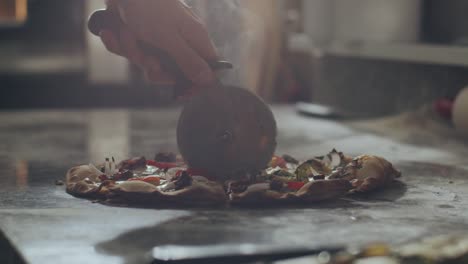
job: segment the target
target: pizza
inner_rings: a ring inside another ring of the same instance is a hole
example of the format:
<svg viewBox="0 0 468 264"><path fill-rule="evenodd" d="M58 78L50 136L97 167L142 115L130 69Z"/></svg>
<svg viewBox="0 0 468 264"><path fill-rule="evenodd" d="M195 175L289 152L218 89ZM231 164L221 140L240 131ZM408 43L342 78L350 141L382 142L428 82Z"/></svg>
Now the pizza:
<svg viewBox="0 0 468 264"><path fill-rule="evenodd" d="M73 196L90 199L107 204L152 207L176 207L251 206L310 205L319 202L338 199L350 194L371 192L388 186L401 175L390 162L378 156L364 155L353 158L333 149L330 153L301 162L288 155L274 156L266 168L260 171L229 172L224 175L209 175L200 169L191 168L179 157L172 153L157 153L152 161L141 156L116 163L113 157L100 164L91 164L76 166L68 170L65 183L67 192Z"/></svg>
<svg viewBox="0 0 468 264"><path fill-rule="evenodd" d="M357 264L368 263L391 264L454 264L458 263L461 264L468 263L468 237L466 233L457 233L440 235L436 236L426 237L398 245L391 245L383 243L374 243L367 245L360 249L346 249L340 252L331 254L329 264Z"/></svg>

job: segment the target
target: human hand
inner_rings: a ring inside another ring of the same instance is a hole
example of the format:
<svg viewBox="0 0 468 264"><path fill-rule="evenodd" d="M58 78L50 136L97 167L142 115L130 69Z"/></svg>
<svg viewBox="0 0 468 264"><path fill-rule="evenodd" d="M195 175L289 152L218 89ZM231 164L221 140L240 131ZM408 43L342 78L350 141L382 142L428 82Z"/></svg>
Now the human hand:
<svg viewBox="0 0 468 264"><path fill-rule="evenodd" d="M146 76L151 82L159 84L175 84L175 78L174 73L165 71L161 65L161 59L153 56L138 46L138 41L143 41L144 43L164 51L176 62L186 78L195 85L187 88L199 88L212 85L217 78L207 62L219 59L215 49L203 24L190 8L180 1L176 0L135 0L131 1L115 0L107 0L107 10L120 17L123 23L117 32L106 29L101 30L100 36L107 49L111 52L127 58L142 69Z"/></svg>

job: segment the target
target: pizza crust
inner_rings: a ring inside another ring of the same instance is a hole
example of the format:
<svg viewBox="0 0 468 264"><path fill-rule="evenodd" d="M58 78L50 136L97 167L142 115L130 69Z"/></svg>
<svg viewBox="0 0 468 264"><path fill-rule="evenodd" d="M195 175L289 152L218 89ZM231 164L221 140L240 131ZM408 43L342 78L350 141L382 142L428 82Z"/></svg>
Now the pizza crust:
<svg viewBox="0 0 468 264"><path fill-rule="evenodd" d="M66 191L70 194L81 197L94 197L98 195L99 185L100 180L99 179L99 174L95 170L88 165L77 166L72 168L67 172L66 177Z"/></svg>
<svg viewBox="0 0 468 264"><path fill-rule="evenodd" d="M195 177L191 186L176 191L168 192L160 191L155 185L140 181L126 181L116 184L111 184L101 183L96 169L88 165L72 167L66 174L66 189L69 194L79 197L102 200L111 204L135 204L147 206L164 207L169 205L174 206L207 206L224 205L227 200L227 196L221 184L209 180L203 177Z"/></svg>
<svg viewBox="0 0 468 264"><path fill-rule="evenodd" d="M351 182L353 186L352 192L361 193L371 192L389 185L397 178L401 177L401 172L400 172L394 168L393 164L381 157L369 155L362 155L355 158L335 174L332 178L338 178L347 180Z"/></svg>
<svg viewBox="0 0 468 264"><path fill-rule="evenodd" d="M119 203L123 202L154 207L179 206L217 206L224 205L227 201L227 197L221 184L210 181L198 181L194 180L191 186L176 191L166 192L160 191L155 185L152 191L148 185L152 185L142 182L131 183L131 187L124 183L115 186L109 189L106 202L111 203ZM135 185L140 185L139 187Z"/></svg>
<svg viewBox="0 0 468 264"><path fill-rule="evenodd" d="M339 180L327 180L310 182L304 185L301 189L296 192L281 193L277 191L273 191L264 184L260 184L249 186L246 191L237 194L233 193L230 196L231 204L241 206L260 205L296 204L300 205L309 204L334 199L342 197L352 189L350 181L338 179Z"/></svg>

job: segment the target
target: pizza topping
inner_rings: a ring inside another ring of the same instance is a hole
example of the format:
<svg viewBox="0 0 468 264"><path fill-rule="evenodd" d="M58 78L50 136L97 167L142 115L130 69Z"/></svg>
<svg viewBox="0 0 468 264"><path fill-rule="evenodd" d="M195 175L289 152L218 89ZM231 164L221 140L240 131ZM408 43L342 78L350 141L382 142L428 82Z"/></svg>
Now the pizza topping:
<svg viewBox="0 0 468 264"><path fill-rule="evenodd" d="M117 171L116 165L115 163L115 159L113 156L110 163L110 171L112 175L116 173Z"/></svg>
<svg viewBox="0 0 468 264"><path fill-rule="evenodd" d="M283 190L285 186L284 182L277 179L273 179L270 183L270 189L276 191L281 191Z"/></svg>
<svg viewBox="0 0 468 264"><path fill-rule="evenodd" d="M129 179L133 177L133 172L129 170L120 170L111 177L112 180L119 181L124 181Z"/></svg>
<svg viewBox="0 0 468 264"><path fill-rule="evenodd" d="M304 182L308 182L309 181L309 177L320 174L314 167L312 161L312 160L311 160L302 164L297 168L295 173L296 177L296 181ZM313 160L313 162L317 161L315 160Z"/></svg>
<svg viewBox="0 0 468 264"><path fill-rule="evenodd" d="M227 192L228 194L233 193L241 193L247 190L249 183L248 181L232 181L228 183L228 188Z"/></svg>
<svg viewBox="0 0 468 264"><path fill-rule="evenodd" d="M277 170L272 172L271 175L279 177L281 177L289 179L294 179L295 177L296 176L292 173L286 170L279 169Z"/></svg>
<svg viewBox="0 0 468 264"><path fill-rule="evenodd" d="M281 157L288 163L290 163L298 165L299 163L300 162L293 157L289 155L286 154Z"/></svg>
<svg viewBox="0 0 468 264"><path fill-rule="evenodd" d="M110 160L110 158L105 158L105 161L104 166L101 171L103 173L107 176L110 177L115 174L117 170L116 169L115 160L113 156Z"/></svg>
<svg viewBox="0 0 468 264"><path fill-rule="evenodd" d="M333 170L331 174L326 177L328 179L339 179L343 177L344 173L344 167L338 167L337 169Z"/></svg>
<svg viewBox="0 0 468 264"><path fill-rule="evenodd" d="M147 160L146 163L146 165L153 166L160 169L166 170L178 167L178 165L177 163L167 162L162 162L151 160Z"/></svg>
<svg viewBox="0 0 468 264"><path fill-rule="evenodd" d="M185 172L185 173L189 173L187 174L192 177L195 176L200 176L212 181L216 178L215 177L211 177L205 170L190 168L173 168L166 173L166 178L170 178L179 177Z"/></svg>
<svg viewBox="0 0 468 264"><path fill-rule="evenodd" d="M341 165L342 163L342 159L343 153L339 152L335 149L333 149L330 153L325 156L324 157L322 161L323 163L332 169L333 169Z"/></svg>
<svg viewBox="0 0 468 264"><path fill-rule="evenodd" d="M144 177L143 180L145 182L150 183L156 186L159 186L161 183L161 178L157 176L146 176L148 177Z"/></svg>
<svg viewBox="0 0 468 264"><path fill-rule="evenodd" d="M313 176L313 180L325 180L325 175L315 175L317 176Z"/></svg>
<svg viewBox="0 0 468 264"><path fill-rule="evenodd" d="M109 158L106 158L105 161L104 170L104 174L109 177L112 176L110 165Z"/></svg>
<svg viewBox="0 0 468 264"><path fill-rule="evenodd" d="M389 162L382 158L369 155L364 155L351 159L335 149L327 155L308 160L300 164L293 158L287 155L282 157L274 156L270 163L271 167L262 170L233 172L225 174L230 181L225 183L226 191L233 204L280 201L289 202L312 202L338 198L353 192L368 192L387 185L402 175ZM120 163L118 172L114 168L115 164L114 160L107 159L103 167L108 176L93 165L83 166L70 169L67 175L67 191L83 195L99 194L104 197L120 192L151 192L158 190L154 195L177 195L197 188L206 184L206 188L219 187L219 191L225 195L222 186L209 178L206 171L187 167L181 162L168 162L174 160L172 155L161 153L156 156L156 160L147 160L143 157L126 160ZM161 194L161 192L174 192L169 194Z"/></svg>
<svg viewBox="0 0 468 264"><path fill-rule="evenodd" d="M173 178L172 182L173 182L175 186L175 190L179 190L189 186L192 184L192 178L187 171L183 171L181 174Z"/></svg>
<svg viewBox="0 0 468 264"><path fill-rule="evenodd" d="M99 185L98 190L98 191L102 191L103 189L107 189L115 186L116 185L115 181L107 180L105 180Z"/></svg>
<svg viewBox="0 0 468 264"><path fill-rule="evenodd" d="M293 182L297 182L296 177L294 174L287 171L281 170L279 170L274 172L272 173L274 174L270 175L269 180L273 181L277 181L282 183L288 186L288 189L293 190L295 189L293 188L289 188L289 184L289 183Z"/></svg>
<svg viewBox="0 0 468 264"><path fill-rule="evenodd" d="M273 156L271 161L270 162L268 166L271 167L276 167L285 168L287 167L287 163L282 157L274 156Z"/></svg>
<svg viewBox="0 0 468 264"><path fill-rule="evenodd" d="M169 169L163 174L165 175L161 175L164 179L169 180L181 174L182 172L183 171L187 169L185 168L180 167L176 167L174 168Z"/></svg>
<svg viewBox="0 0 468 264"><path fill-rule="evenodd" d="M175 183L173 182L169 182L165 184L158 187L159 190L163 192L165 192L172 191L176 189Z"/></svg>
<svg viewBox="0 0 468 264"><path fill-rule="evenodd" d="M130 181L141 181L152 184L156 186L159 186L161 182L161 178L156 176L145 176L147 177L143 177L131 178L127 180Z"/></svg>
<svg viewBox="0 0 468 264"><path fill-rule="evenodd" d="M267 168L260 173L261 174L263 174L263 176L273 175L273 173L278 172L276 171L283 170L279 167L269 167L271 168Z"/></svg>
<svg viewBox="0 0 468 264"><path fill-rule="evenodd" d="M287 184L287 188L290 190L295 191L299 190L307 183L303 182L288 182Z"/></svg>
<svg viewBox="0 0 468 264"><path fill-rule="evenodd" d="M125 181L115 186L118 190L126 192L139 192L143 193L156 191L158 189L152 184L142 181Z"/></svg>
<svg viewBox="0 0 468 264"><path fill-rule="evenodd" d="M109 180L109 177L107 175L103 174L98 177L101 181L102 182Z"/></svg>
<svg viewBox="0 0 468 264"><path fill-rule="evenodd" d="M135 170L145 168L147 164L145 157L137 157L135 158L134 158L122 161L118 166L120 170Z"/></svg>
<svg viewBox="0 0 468 264"><path fill-rule="evenodd" d="M176 163L177 159L176 154L175 154L171 152L160 152L156 154L154 160L157 162L172 163Z"/></svg>
<svg viewBox="0 0 468 264"><path fill-rule="evenodd" d="M296 175L297 181L309 182L309 178L313 178L314 176L325 175L331 173L331 169L326 166L321 160L317 159L312 159L305 162L299 166L296 170Z"/></svg>
<svg viewBox="0 0 468 264"><path fill-rule="evenodd" d="M177 170L177 171L173 177L171 178L174 179L181 176L183 172L186 172L186 170L182 170L184 169L180 170Z"/></svg>
<svg viewBox="0 0 468 264"><path fill-rule="evenodd" d="M140 174L143 176L149 176L154 175L158 173L161 173L167 170L162 170L154 166L148 165L147 165L145 170L143 171L139 171L139 175Z"/></svg>

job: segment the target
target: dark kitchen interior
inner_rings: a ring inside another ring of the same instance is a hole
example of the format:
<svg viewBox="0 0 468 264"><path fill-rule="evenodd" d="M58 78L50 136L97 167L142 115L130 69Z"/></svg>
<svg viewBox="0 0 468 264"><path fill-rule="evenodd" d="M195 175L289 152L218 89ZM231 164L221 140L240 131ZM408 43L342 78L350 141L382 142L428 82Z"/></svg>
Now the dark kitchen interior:
<svg viewBox="0 0 468 264"><path fill-rule="evenodd" d="M88 20L95 10L107 8L104 0L67 1L59 0L0 0L0 263L190 263L369 264L468 263L468 53L468 1L464 0L188 0L184 1L203 23L220 59L232 63L232 68L216 71L218 90L228 92L227 103L204 104L204 112L191 111L198 100L204 100L202 88L189 99L177 100L178 85L156 84L148 80L141 68L125 58L112 54L88 28ZM99 169L99 192L110 182L120 191L124 190L114 173L105 171L110 156L118 162L145 156L145 167L157 169L143 176L132 170L132 180L155 176L158 183L151 182L154 193L170 193L181 189L162 190L168 184L181 181L181 174L169 176L170 169L162 168L157 153L181 153L169 163L182 170L194 187L198 177L220 184L225 203L221 206L187 206L170 205L129 203L111 203L112 187L104 200L100 196L84 197L70 191L69 169L80 164ZM204 136L197 132L200 127L205 134L221 136L236 143L229 151L218 145L212 168L195 168L194 163L216 152L201 143ZM282 196L267 206L259 199L274 191L281 192ZM350 186L340 194L338 188L315 186L341 181ZM233 164L247 167L254 163L258 167L217 170L214 176L203 173ZM156 32L159 10L154 10L153 24L141 26ZM230 93L237 88L252 96L239 99ZM238 118L225 131L223 127L232 113ZM210 106L221 107L231 107L229 114ZM267 148L275 153L266 153L269 163L261 161ZM172 261L160 261L161 255L173 257ZM194 116L198 125L184 123ZM249 101L263 99L253 107ZM175 23L168 32L178 32Z"/></svg>

